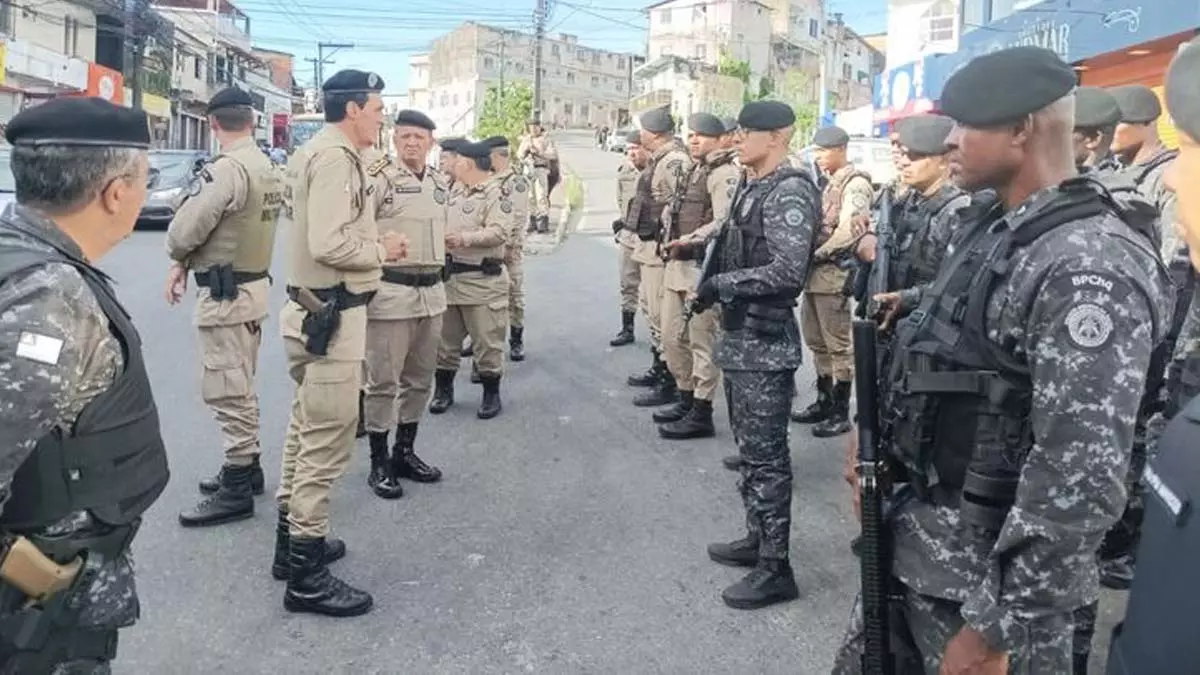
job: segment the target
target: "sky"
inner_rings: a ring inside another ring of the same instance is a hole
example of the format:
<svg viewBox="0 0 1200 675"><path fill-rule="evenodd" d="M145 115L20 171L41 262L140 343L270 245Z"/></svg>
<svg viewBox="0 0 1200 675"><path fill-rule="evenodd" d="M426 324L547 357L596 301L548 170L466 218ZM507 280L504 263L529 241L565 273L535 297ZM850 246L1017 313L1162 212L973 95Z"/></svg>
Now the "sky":
<svg viewBox="0 0 1200 675"><path fill-rule="evenodd" d="M410 0L400 3L389 0L231 0L250 17L250 35L254 45L295 54L295 77L300 86L313 86L314 65L305 59L316 58L318 42L353 44L351 49L326 50L325 78L342 67L376 71L385 81L385 94L407 93L409 55L426 51L431 42L467 20L532 33L535 0L495 0ZM566 33L578 36L580 43L592 48L640 53L644 52L646 19L643 8L651 3L647 0L549 0L551 9L547 25L548 34ZM848 25L859 33L867 34L885 31L887 0L826 0L829 12L842 12Z"/></svg>

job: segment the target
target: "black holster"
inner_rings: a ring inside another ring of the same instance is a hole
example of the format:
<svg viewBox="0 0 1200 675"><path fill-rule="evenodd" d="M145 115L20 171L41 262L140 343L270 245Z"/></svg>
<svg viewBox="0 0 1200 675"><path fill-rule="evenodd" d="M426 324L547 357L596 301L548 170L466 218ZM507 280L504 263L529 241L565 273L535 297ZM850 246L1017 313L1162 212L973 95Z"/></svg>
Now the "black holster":
<svg viewBox="0 0 1200 675"><path fill-rule="evenodd" d="M726 305L721 315L721 325L723 330L734 331L746 329L767 337L781 337L786 333L787 325L794 320L792 303L780 302L759 302L736 302Z"/></svg>
<svg viewBox="0 0 1200 675"><path fill-rule="evenodd" d="M342 283L334 287L318 289L309 289L316 297L324 303L320 309L314 312L305 308L306 314L302 322L301 333L306 336L305 350L316 356L324 356L328 354L329 345L335 336L340 325L342 311L355 307L366 305L373 297L374 293L350 293ZM288 295L293 301L297 301L298 290L289 286Z"/></svg>
<svg viewBox="0 0 1200 675"><path fill-rule="evenodd" d="M238 299L239 285L260 279L269 277L268 272L235 272L232 264L224 264L222 265L215 265L203 272L195 272L194 277L197 286L209 288L211 299L218 301L229 301Z"/></svg>
<svg viewBox="0 0 1200 675"><path fill-rule="evenodd" d="M115 628L108 630L82 629L78 624L88 598L87 593L104 565L126 553L140 525L140 519L128 525L114 527L101 534L86 534L74 533L61 538L27 535L30 541L45 555L61 565L81 556L85 562L70 587L54 595L42 604L29 604L26 596L15 587L0 581L0 673L38 673L51 671L56 664L70 660L111 660L116 655L117 633Z"/></svg>
<svg viewBox="0 0 1200 675"><path fill-rule="evenodd" d="M446 268L448 275L467 273L474 272L478 272L486 276L499 276L503 270L503 259L499 258L483 258L480 264L472 264L455 261L448 257Z"/></svg>

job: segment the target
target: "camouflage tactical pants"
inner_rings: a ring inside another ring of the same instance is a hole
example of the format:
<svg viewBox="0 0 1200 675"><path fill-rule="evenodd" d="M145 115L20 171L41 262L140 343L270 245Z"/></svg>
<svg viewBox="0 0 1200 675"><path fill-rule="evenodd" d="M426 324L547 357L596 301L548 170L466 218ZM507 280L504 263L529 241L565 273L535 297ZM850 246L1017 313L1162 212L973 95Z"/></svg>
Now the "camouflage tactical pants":
<svg viewBox="0 0 1200 675"><path fill-rule="evenodd" d="M792 488L792 474L788 436L790 405L794 384L794 370L778 371L728 371L724 372L725 395L730 406L730 423L742 460L739 488L745 506L747 528L750 535L758 539L760 558L786 560L789 554Z"/></svg>
<svg viewBox="0 0 1200 675"><path fill-rule="evenodd" d="M894 635L900 634L901 649L911 649L915 657L905 667L897 668L896 675L938 675L946 645L963 626L960 603L920 594L901 584L899 589L903 599L893 616L902 619L903 626L889 626ZM1009 675L1044 674L1066 675L1072 672L1071 632L1072 624L1070 613L1059 613L1037 618L1024 624L1024 641L1009 652ZM864 642L861 597L855 599L849 628L836 655L832 671L833 675L858 675L863 672L861 664Z"/></svg>

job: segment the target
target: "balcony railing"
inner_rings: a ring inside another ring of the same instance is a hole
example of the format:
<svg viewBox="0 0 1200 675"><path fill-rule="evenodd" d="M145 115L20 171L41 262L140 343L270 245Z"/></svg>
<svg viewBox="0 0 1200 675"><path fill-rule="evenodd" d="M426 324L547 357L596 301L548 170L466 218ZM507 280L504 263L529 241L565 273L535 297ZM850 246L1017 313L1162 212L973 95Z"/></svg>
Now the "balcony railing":
<svg viewBox="0 0 1200 675"><path fill-rule="evenodd" d="M666 89L660 89L644 93L630 99L629 108L634 114L655 108L672 105L673 95L672 90Z"/></svg>
<svg viewBox="0 0 1200 675"><path fill-rule="evenodd" d="M216 30L218 39L223 41L244 51L249 52L251 45L251 40L247 31L240 25L237 17L228 15L217 15L216 20Z"/></svg>

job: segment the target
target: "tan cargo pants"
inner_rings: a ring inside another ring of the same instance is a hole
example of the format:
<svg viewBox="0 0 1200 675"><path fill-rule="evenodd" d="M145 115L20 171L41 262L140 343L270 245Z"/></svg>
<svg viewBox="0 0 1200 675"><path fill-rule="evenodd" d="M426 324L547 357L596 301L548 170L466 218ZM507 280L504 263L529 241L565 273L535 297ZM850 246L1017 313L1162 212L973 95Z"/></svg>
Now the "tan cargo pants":
<svg viewBox="0 0 1200 675"><path fill-rule="evenodd" d="M693 391L696 397L711 402L721 382L721 370L716 365L713 358L717 328L719 324L717 312L714 308L693 316L684 335L680 338L686 304L687 292L664 290L662 294L661 309L663 352L669 370L675 378L677 388L682 391Z"/></svg>
<svg viewBox="0 0 1200 675"><path fill-rule="evenodd" d="M530 215L536 217L548 216L550 206L549 183L549 169L544 167L534 167L530 172L531 193L529 203Z"/></svg>
<svg viewBox="0 0 1200 675"><path fill-rule="evenodd" d="M344 474L352 455L358 418L358 394L361 387L367 321L365 306L342 311L340 327L331 342L326 357L313 356L304 349L305 339L299 330L306 312L289 300L281 312L282 332L290 376L297 385L284 445L280 485L276 493L276 500L289 511L290 535L304 537L325 537L329 530L329 493L334 482Z"/></svg>
<svg viewBox="0 0 1200 675"><path fill-rule="evenodd" d="M202 368L201 385L202 399L211 410L220 428L227 463L234 466L249 466L260 453L260 407L255 385L258 356L262 339L260 322L253 321L229 326L203 326L198 329Z"/></svg>
<svg viewBox="0 0 1200 675"><path fill-rule="evenodd" d="M618 243L619 259L619 284L621 300L621 311L626 312L636 312L641 306L639 292L641 273L641 265L633 260L633 249Z"/></svg>
<svg viewBox="0 0 1200 675"><path fill-rule="evenodd" d="M660 265L654 265L640 264L639 304L649 330L651 345L655 350L662 350L661 302L663 290L664 267Z"/></svg>
<svg viewBox="0 0 1200 675"><path fill-rule="evenodd" d="M430 398L433 377L442 330L443 313L436 316L393 320L368 320L366 330L366 352L364 416L365 429L369 432L388 432L398 424L418 422Z"/></svg>
<svg viewBox="0 0 1200 675"><path fill-rule="evenodd" d="M801 328L803 339L813 354L815 369L818 376L832 376L835 381L847 382L853 380L853 358L851 336L851 310L848 298L840 294L816 294L804 292L801 303Z"/></svg>
<svg viewBox="0 0 1200 675"><path fill-rule="evenodd" d="M438 370L457 370L460 366L462 345L465 338L470 335L476 367L480 375L502 375L504 362L504 347L508 326L508 298L487 304L475 305L449 305L444 316L440 344L438 349L437 366Z"/></svg>
<svg viewBox="0 0 1200 675"><path fill-rule="evenodd" d="M519 254L511 257L506 263L509 279L508 324L514 327L523 327L525 311L525 294L523 284L523 257Z"/></svg>

